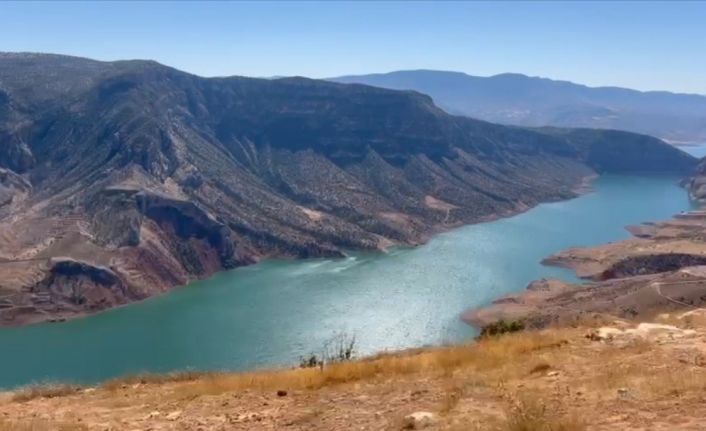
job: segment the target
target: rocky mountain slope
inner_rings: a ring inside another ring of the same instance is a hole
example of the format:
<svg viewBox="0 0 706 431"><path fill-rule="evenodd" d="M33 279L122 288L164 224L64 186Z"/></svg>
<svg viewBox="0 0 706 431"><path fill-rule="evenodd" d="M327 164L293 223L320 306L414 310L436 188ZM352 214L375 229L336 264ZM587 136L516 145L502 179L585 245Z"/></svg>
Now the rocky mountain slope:
<svg viewBox="0 0 706 431"><path fill-rule="evenodd" d="M655 91L643 92L617 87L602 87L594 88L568 82L508 73L487 77L471 76L463 73L426 70L411 70L387 73L333 78L336 82L361 83L386 88L404 90L414 90L430 95L438 105L452 113L504 124L531 126L587 127L617 129L643 133L675 141L706 142L706 96Z"/></svg>
<svg viewBox="0 0 706 431"><path fill-rule="evenodd" d="M683 185L688 189L691 198L695 201L702 203L706 202L706 157L699 162L699 163L694 173L691 177L684 181Z"/></svg>
<svg viewBox="0 0 706 431"><path fill-rule="evenodd" d="M55 55L0 53L0 324L14 324L73 316L141 299L222 269L248 264L269 256L312 257L341 255L345 249L380 249L396 243L416 244L434 231L516 212L541 202L572 197L583 178L596 172L691 172L696 160L654 138L615 131L532 129L501 126L446 114L422 94L304 79L201 78L149 61L103 62Z"/></svg>

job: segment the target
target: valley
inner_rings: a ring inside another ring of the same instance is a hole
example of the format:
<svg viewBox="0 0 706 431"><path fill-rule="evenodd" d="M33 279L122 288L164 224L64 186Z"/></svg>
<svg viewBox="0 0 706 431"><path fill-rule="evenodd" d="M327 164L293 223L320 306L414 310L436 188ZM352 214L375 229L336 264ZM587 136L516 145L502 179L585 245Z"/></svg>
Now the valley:
<svg viewBox="0 0 706 431"><path fill-rule="evenodd" d="M706 132L706 2L397 1L0 1L0 331L0 431L614 431L706 430Z"/></svg>
<svg viewBox="0 0 706 431"><path fill-rule="evenodd" d="M598 246L604 243L631 238L625 227L652 219L663 219L692 208L686 191L678 186L678 176L602 176L592 182L592 189L575 199L542 204L519 215L457 228L437 235L423 245L415 247L394 247L385 252L350 252L348 257L298 260L271 259L252 265L221 273L154 298L84 318L69 321L0 329L0 345L6 346L0 364L13 373L0 373L0 388L11 388L37 381L54 381L93 384L118 376L188 370L249 370L274 367L290 367L308 354L317 353L339 333L356 339L356 354L362 356L424 346L466 342L479 332L459 319L467 308L485 305L502 296L517 293L534 280L554 277L570 283L580 282L570 270L540 264L545 257L572 246Z"/></svg>
<svg viewBox="0 0 706 431"><path fill-rule="evenodd" d="M142 300L225 270L272 258L319 258L344 256L348 250L381 250L396 245L418 245L439 231L522 212L540 203L573 198L585 178L598 174L665 173L688 176L698 160L652 137L617 131L580 129L524 129L448 115L423 94L305 79L201 78L149 61L102 62L80 58L46 54L0 53L0 195L1 325L17 325L75 317Z"/></svg>

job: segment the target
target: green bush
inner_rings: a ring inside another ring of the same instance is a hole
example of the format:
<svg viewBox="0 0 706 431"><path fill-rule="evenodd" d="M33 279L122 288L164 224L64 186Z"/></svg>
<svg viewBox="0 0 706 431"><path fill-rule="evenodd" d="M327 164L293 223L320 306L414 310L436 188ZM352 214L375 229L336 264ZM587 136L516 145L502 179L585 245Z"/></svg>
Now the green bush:
<svg viewBox="0 0 706 431"><path fill-rule="evenodd" d="M478 338L483 338L500 335L507 333L517 332L521 331L525 329L525 324L520 320L510 321L506 321L502 319L496 322L488 324L482 327L481 332Z"/></svg>

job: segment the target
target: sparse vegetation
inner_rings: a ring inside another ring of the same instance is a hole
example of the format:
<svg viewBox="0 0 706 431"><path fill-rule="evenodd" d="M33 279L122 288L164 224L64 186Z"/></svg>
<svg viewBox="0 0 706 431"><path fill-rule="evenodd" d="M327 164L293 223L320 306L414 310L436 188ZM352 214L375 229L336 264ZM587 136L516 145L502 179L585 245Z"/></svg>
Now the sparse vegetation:
<svg viewBox="0 0 706 431"><path fill-rule="evenodd" d="M498 321L484 326L481 330L479 337L480 338L490 337L504 334L509 333L521 331L525 329L525 323L519 320L513 321L506 321L502 319Z"/></svg>
<svg viewBox="0 0 706 431"><path fill-rule="evenodd" d="M444 395L441 406L439 410L441 414L447 414L451 412L456 407L463 396L464 391L462 386L452 380L445 382Z"/></svg>
<svg viewBox="0 0 706 431"><path fill-rule="evenodd" d="M354 359L355 343L345 336L332 340L323 351L330 360L323 368L302 368L244 373L183 373L137 376L113 380L93 390L85 391L34 388L0 401L0 411L31 411L50 405L66 409L75 404L104 414L103 421L112 415L132 415L132 429L139 429L147 423L166 423L169 414L188 419L196 413L202 422L225 415L227 420L237 424L247 414L248 420L272 424L271 412L282 410L281 423L305 426L313 430L342 429L339 425L355 418L367 421L367 425L400 420L416 410L429 410L441 423L439 429L499 431L583 431L594 418L595 410L608 411L600 420L604 429L621 429L624 423L611 422L627 410L639 411L659 403L661 410L677 405L673 418L683 413L684 407L700 405L706 377L697 353L680 346L645 340L594 341L585 337L588 328L555 328L542 331L532 330L482 338L470 344L380 354L370 358ZM0 430L79 430L86 418L64 410L64 414L53 417L66 427L60 428L53 422L26 422L35 417L10 415L0 426ZM233 403L244 409L245 414L231 414ZM45 398L73 395L70 399L53 401ZM691 343L688 338L675 343ZM189 415L179 413L188 409Z"/></svg>
<svg viewBox="0 0 706 431"><path fill-rule="evenodd" d="M144 374L125 376L107 380L100 387L110 390L115 390L138 384L158 384L170 382L185 382L192 381L209 376L213 376L219 374L214 372L184 371L180 371L164 374Z"/></svg>
<svg viewBox="0 0 706 431"><path fill-rule="evenodd" d="M356 342L356 337L342 333L335 336L324 344L322 351L319 355L313 353L301 358L300 359L300 368L323 368L325 365L349 361L355 358Z"/></svg>
<svg viewBox="0 0 706 431"><path fill-rule="evenodd" d="M536 395L521 394L508 397L508 407L506 413L506 421L501 429L504 431L582 431L586 429L586 425L581 421L576 418L563 414L561 406L548 406L546 402L536 397Z"/></svg>
<svg viewBox="0 0 706 431"><path fill-rule="evenodd" d="M313 368L317 367L322 368L324 363L323 359L313 353L307 356L300 358L299 368Z"/></svg>
<svg viewBox="0 0 706 431"><path fill-rule="evenodd" d="M525 363L529 355L559 348L566 343L560 331L530 331L520 334L511 334L501 337L493 337L469 344L384 354L369 358L330 362L322 368L312 368L308 367L277 371L207 375L192 382L187 382L181 391L181 395L187 397L218 394L232 391L255 390L275 391L280 389L299 390L312 390L332 385L372 380L378 378L392 378L417 373L437 376L449 376L459 369L466 369L475 372L483 372L485 381L499 378L496 373L502 376L517 376L526 375L527 371ZM336 345L350 346L350 342Z"/></svg>
<svg viewBox="0 0 706 431"><path fill-rule="evenodd" d="M37 384L18 389L13 393L12 400L19 402L24 402L39 398L52 398L74 394L82 388L76 385L62 384Z"/></svg>

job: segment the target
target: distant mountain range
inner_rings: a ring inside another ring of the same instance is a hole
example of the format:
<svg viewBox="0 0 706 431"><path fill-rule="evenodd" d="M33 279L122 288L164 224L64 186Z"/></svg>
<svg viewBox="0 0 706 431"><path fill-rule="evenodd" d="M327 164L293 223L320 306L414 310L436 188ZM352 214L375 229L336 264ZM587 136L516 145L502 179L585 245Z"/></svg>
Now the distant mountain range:
<svg viewBox="0 0 706 431"><path fill-rule="evenodd" d="M414 90L431 96L437 104L448 112L498 123L534 127L542 126L581 127L617 129L647 134L676 142L706 142L706 96L655 91L645 92L615 87L590 87L569 82L508 73L487 77L473 76L457 72L422 70L413 70L376 74L337 77L330 80L345 83L360 83L385 88L403 90Z"/></svg>
<svg viewBox="0 0 706 431"><path fill-rule="evenodd" d="M80 58L41 54L0 53L0 325L76 315L140 299L226 268L252 263L263 258L341 256L346 249L379 249L394 244L417 244L436 231L521 211L540 202L573 197L583 178L596 172L691 172L697 160L658 139L626 132L508 127L445 113L422 93L307 79L202 78L150 61L101 62Z"/></svg>

